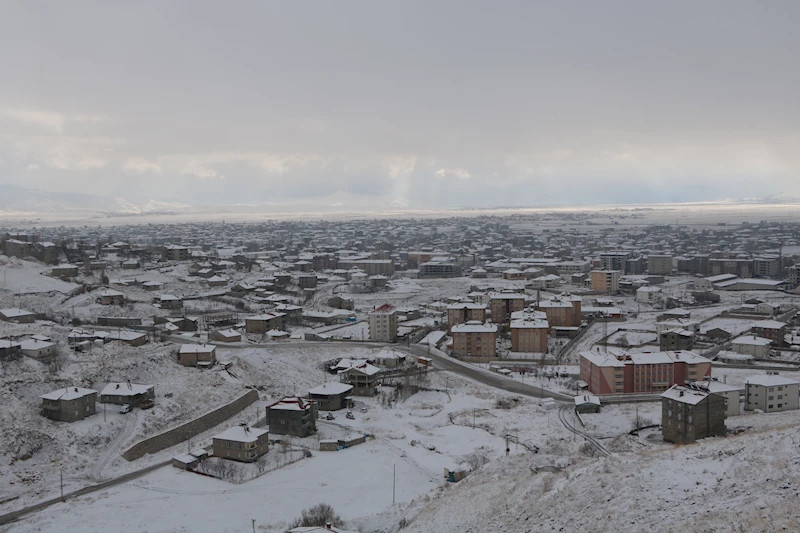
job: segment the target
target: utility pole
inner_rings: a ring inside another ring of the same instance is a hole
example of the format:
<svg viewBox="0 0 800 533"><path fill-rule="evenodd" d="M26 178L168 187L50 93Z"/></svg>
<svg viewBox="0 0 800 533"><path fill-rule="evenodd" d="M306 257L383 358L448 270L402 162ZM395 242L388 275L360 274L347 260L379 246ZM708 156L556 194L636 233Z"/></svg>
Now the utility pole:
<svg viewBox="0 0 800 533"><path fill-rule="evenodd" d="M393 499L392 504L394 505L395 504L396 490L396 465L397 464L393 465Z"/></svg>
<svg viewBox="0 0 800 533"><path fill-rule="evenodd" d="M255 533L255 519L252 519L252 527L253 533Z"/></svg>
<svg viewBox="0 0 800 533"><path fill-rule="evenodd" d="M60 470L60 488L61 498L62 502L64 500L63 481L63 465L61 465Z"/></svg>

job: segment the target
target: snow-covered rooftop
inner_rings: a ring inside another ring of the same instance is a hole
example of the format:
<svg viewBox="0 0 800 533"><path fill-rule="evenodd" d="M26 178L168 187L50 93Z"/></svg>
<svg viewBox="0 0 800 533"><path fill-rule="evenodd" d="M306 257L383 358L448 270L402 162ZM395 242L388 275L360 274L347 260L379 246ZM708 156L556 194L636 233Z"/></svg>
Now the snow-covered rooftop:
<svg viewBox="0 0 800 533"><path fill-rule="evenodd" d="M346 393L352 390L353 386L348 384L337 382L327 382L308 391L311 395L337 395Z"/></svg>
<svg viewBox="0 0 800 533"><path fill-rule="evenodd" d="M261 436L268 433L268 431L264 429L244 426L234 426L213 437L215 439L226 440L245 443L254 442Z"/></svg>
<svg viewBox="0 0 800 533"><path fill-rule="evenodd" d="M96 393L96 390L88 389L77 387L68 387L66 388L58 389L49 393L40 396L41 399L50 400L63 400L67 401L79 398Z"/></svg>
<svg viewBox="0 0 800 533"><path fill-rule="evenodd" d="M794 385L800 383L796 380L774 374L765 374L761 375L752 376L746 379L745 383L749 385L757 385L770 387L775 386Z"/></svg>
<svg viewBox="0 0 800 533"><path fill-rule="evenodd" d="M660 397L691 405L697 405L703 400L708 397L709 393L676 385L674 385L669 389L663 393Z"/></svg>
<svg viewBox="0 0 800 533"><path fill-rule="evenodd" d="M116 382L112 382L105 386L100 393L102 395L130 396L134 396L147 393L154 386L140 384Z"/></svg>

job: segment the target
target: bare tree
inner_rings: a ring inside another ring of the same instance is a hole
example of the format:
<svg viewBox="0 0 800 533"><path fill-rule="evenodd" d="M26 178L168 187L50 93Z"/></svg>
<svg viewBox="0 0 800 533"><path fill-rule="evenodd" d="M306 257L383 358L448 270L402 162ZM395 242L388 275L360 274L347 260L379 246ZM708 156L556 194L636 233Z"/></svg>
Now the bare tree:
<svg viewBox="0 0 800 533"><path fill-rule="evenodd" d="M340 516L336 513L332 506L326 503L320 503L312 507L305 509L301 512L301 516L291 523L287 531L299 527L323 527L328 523L335 527L340 527L344 526L344 522Z"/></svg>

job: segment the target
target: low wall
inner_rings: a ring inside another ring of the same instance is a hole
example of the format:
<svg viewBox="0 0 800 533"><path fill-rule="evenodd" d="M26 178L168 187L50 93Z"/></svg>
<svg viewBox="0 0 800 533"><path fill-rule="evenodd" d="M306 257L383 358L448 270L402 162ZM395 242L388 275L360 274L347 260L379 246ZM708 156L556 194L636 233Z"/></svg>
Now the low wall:
<svg viewBox="0 0 800 533"><path fill-rule="evenodd" d="M132 461L138 459L147 454L152 454L185 441L224 422L258 400L258 392L250 389L246 394L227 404L186 423L139 442L132 446L121 455L127 460Z"/></svg>

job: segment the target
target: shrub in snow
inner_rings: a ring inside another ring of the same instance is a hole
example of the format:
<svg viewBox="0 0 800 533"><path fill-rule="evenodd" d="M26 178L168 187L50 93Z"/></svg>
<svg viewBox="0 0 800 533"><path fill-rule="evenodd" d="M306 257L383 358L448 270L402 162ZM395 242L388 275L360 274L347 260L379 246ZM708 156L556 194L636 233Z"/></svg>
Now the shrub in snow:
<svg viewBox="0 0 800 533"><path fill-rule="evenodd" d="M337 514L332 506L326 503L320 503L309 508L303 510L300 517L290 524L287 531L299 527L323 527L328 523L335 527L344 527L344 522L341 517Z"/></svg>

